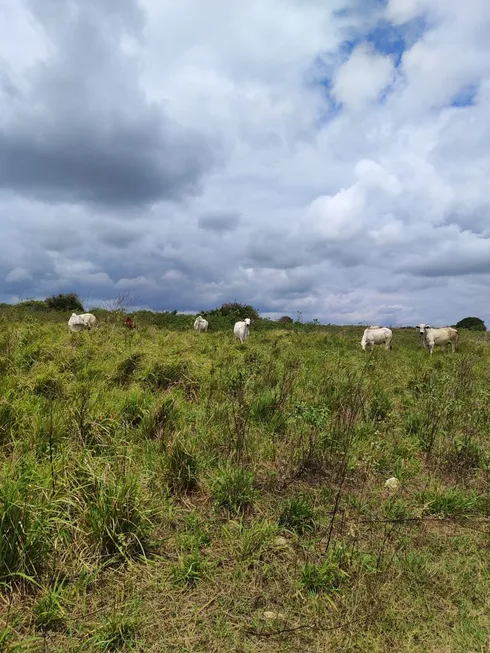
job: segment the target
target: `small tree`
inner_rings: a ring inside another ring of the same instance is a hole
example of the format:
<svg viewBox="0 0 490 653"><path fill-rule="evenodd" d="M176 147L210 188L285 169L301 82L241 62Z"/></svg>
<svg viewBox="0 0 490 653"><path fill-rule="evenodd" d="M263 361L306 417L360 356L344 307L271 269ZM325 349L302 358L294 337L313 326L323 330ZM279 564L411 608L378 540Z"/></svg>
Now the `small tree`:
<svg viewBox="0 0 490 653"><path fill-rule="evenodd" d="M289 316L286 316L286 315L279 318L278 322L282 323L286 323L289 324L293 323L293 319Z"/></svg>
<svg viewBox="0 0 490 653"><path fill-rule="evenodd" d="M65 311L83 311L84 309L79 297L76 293L66 293L52 296L46 298L45 302L50 310Z"/></svg>
<svg viewBox="0 0 490 653"><path fill-rule="evenodd" d="M486 331L486 327L484 322L480 318L474 317L466 317L458 322L455 328L466 329L473 331Z"/></svg>
<svg viewBox="0 0 490 653"><path fill-rule="evenodd" d="M259 318L259 314L257 310L250 305L243 304L236 302L223 303L221 307L209 312L210 315L232 316L241 319L249 318L255 320Z"/></svg>

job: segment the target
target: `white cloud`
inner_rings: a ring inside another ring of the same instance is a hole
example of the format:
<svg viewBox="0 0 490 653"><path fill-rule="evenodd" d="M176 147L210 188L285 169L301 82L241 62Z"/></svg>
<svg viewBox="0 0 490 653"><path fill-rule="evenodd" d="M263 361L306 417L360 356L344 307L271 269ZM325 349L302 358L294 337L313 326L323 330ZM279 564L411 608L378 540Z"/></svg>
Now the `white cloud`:
<svg viewBox="0 0 490 653"><path fill-rule="evenodd" d="M218 0L163 3L157 0L71 1L70 14L54 12L48 0L9 0L0 10L9 14L10 33L0 32L0 136L29 118L27 137L16 144L15 155L43 152L46 132L57 146L54 171L37 163L38 175L50 183L50 196L31 192L28 159L11 185L7 174L17 163L0 170L0 236L8 245L0 263L0 273L6 281L2 300L74 290L95 302L127 289L137 294L140 306L197 311L230 300L246 301L271 314L297 314L334 322L451 323L467 314L479 314L490 324L490 311L483 300L489 283L490 141L490 5L479 0L391 0L385 8L353 1L254 0L240 4ZM406 51L392 53L381 41L383 30L407 39ZM99 25L92 49L84 48L83 25ZM75 126L94 147L77 168L84 139L74 142ZM346 41L358 44L346 59ZM120 196L131 199L135 192L138 200L126 205ZM107 199L103 207L94 203L100 195ZM370 27L379 27L374 43ZM66 170L71 185L62 184Z"/></svg>
<svg viewBox="0 0 490 653"><path fill-rule="evenodd" d="M361 46L352 52L350 57L338 70L335 76L333 86L333 93L337 100L343 103L347 108L358 110L363 108L365 104L377 100L381 92L393 81L394 69L393 61L390 57L377 54L369 50L365 46Z"/></svg>

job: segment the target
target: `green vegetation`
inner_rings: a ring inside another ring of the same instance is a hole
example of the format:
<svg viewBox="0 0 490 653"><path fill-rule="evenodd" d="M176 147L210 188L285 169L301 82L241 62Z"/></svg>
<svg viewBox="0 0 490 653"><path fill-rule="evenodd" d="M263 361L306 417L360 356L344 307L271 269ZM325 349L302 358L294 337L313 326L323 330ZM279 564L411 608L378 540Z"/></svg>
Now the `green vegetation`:
<svg viewBox="0 0 490 653"><path fill-rule="evenodd" d="M460 321L456 324L456 328L461 329L466 329L474 331L486 331L486 327L484 322L480 318L474 317L466 317Z"/></svg>
<svg viewBox="0 0 490 653"><path fill-rule="evenodd" d="M198 336L191 327L195 316L139 311L136 331L124 329L120 313L98 310L98 326L91 332L69 334L65 325L71 311L40 311L20 305L0 310L0 651L241 651L270 653L304 651L485 651L490 633L490 342L486 333L462 331L458 353L437 351L429 358L415 330L394 330L394 351L361 352L362 327L337 327L256 319L245 346L234 341L231 329L237 313L214 314L211 333ZM397 489L384 486L392 475L401 481Z"/></svg>
<svg viewBox="0 0 490 653"><path fill-rule="evenodd" d="M63 312L83 312L84 308L78 295L74 293L67 293L65 294L60 294L48 297L44 300L37 300L31 299L20 302L17 307L23 310L28 310L36 312L58 311ZM8 305L3 305L2 308L8 310Z"/></svg>

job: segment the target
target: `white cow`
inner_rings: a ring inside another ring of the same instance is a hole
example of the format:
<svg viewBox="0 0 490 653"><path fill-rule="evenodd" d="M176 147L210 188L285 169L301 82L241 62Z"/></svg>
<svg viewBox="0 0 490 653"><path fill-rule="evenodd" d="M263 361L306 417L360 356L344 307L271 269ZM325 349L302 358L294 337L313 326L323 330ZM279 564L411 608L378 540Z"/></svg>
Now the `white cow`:
<svg viewBox="0 0 490 653"><path fill-rule="evenodd" d="M459 335L457 330L451 327L433 328L428 325L421 323L416 327L419 331L421 338L422 345L428 350L431 356L435 345L444 346L451 343L452 352L455 352L458 344Z"/></svg>
<svg viewBox="0 0 490 653"><path fill-rule="evenodd" d="M199 315L196 319L194 323L194 329L199 333L203 332L207 332L209 324L207 320L203 318Z"/></svg>
<svg viewBox="0 0 490 653"><path fill-rule="evenodd" d="M251 322L250 318L245 318L245 320L236 322L234 326L234 336L240 339L241 344L242 343L247 340L250 334L250 326Z"/></svg>
<svg viewBox="0 0 490 653"><path fill-rule="evenodd" d="M96 318L93 314L89 313L84 313L79 316L84 322L86 326L87 329L90 329L94 327L96 322Z"/></svg>
<svg viewBox="0 0 490 653"><path fill-rule="evenodd" d="M69 331L73 332L77 332L85 330L87 326L81 315L77 316L74 312L68 321L68 327Z"/></svg>
<svg viewBox="0 0 490 653"><path fill-rule="evenodd" d="M375 344L385 344L385 349L391 349L392 331L386 327L372 326L365 329L361 342L361 348L365 351L367 347L372 349Z"/></svg>

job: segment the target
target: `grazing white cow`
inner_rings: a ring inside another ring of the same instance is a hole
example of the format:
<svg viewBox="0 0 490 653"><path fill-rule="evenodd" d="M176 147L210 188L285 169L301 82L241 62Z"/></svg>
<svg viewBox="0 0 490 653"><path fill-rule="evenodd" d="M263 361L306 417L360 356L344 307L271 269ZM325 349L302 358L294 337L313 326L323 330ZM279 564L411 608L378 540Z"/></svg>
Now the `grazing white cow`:
<svg viewBox="0 0 490 653"><path fill-rule="evenodd" d="M199 315L196 319L194 323L194 329L199 333L203 332L207 332L209 324L207 320L203 318Z"/></svg>
<svg viewBox="0 0 490 653"><path fill-rule="evenodd" d="M73 332L77 332L85 330L87 326L81 315L77 316L74 312L68 321L68 327L69 331Z"/></svg>
<svg viewBox="0 0 490 653"><path fill-rule="evenodd" d="M372 326L365 329L361 342L361 348L365 351L367 347L372 349L375 344L385 344L385 349L391 349L392 331L388 327Z"/></svg>
<svg viewBox="0 0 490 653"><path fill-rule="evenodd" d="M242 343L247 340L250 334L250 326L251 322L250 318L245 318L245 320L236 322L234 326L234 336L240 339L241 344Z"/></svg>
<svg viewBox="0 0 490 653"><path fill-rule="evenodd" d="M89 313L84 313L79 316L84 322L86 326L87 329L90 329L94 327L96 322L96 318L93 314Z"/></svg>
<svg viewBox="0 0 490 653"><path fill-rule="evenodd" d="M459 335L457 330L451 327L433 328L428 325L422 323L416 326L421 337L421 342L425 349L428 349L430 356L433 352L434 346L445 346L450 343L451 345L452 352L455 352L458 344Z"/></svg>

